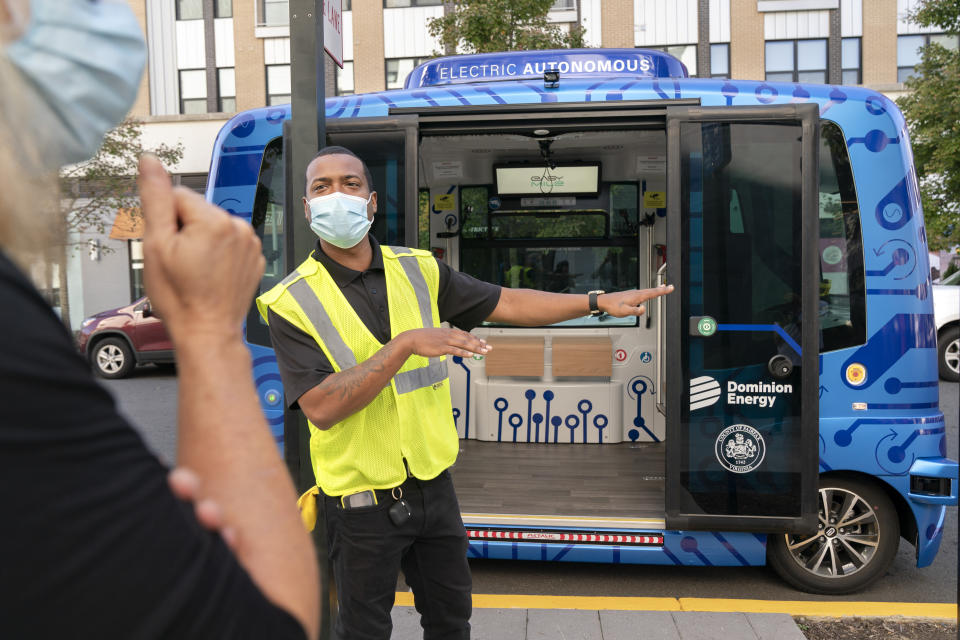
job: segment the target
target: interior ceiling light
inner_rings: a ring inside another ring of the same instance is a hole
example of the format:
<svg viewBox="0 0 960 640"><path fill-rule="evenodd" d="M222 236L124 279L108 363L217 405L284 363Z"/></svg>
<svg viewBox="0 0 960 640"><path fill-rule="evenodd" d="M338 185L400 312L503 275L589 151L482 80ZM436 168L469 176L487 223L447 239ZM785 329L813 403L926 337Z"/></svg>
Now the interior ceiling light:
<svg viewBox="0 0 960 640"><path fill-rule="evenodd" d="M535 129L534 131L533 129L533 134L539 136L544 136L549 135L550 131L547 129Z"/></svg>

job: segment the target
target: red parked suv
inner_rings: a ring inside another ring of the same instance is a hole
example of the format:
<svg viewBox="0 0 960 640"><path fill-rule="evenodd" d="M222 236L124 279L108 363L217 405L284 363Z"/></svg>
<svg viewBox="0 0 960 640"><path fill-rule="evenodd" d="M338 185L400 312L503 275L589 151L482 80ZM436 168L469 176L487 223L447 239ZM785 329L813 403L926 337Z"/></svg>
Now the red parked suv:
<svg viewBox="0 0 960 640"><path fill-rule="evenodd" d="M165 364L174 362L174 352L172 343L162 321L152 314L149 298L143 297L128 305L99 313L83 320L78 345L100 376L113 379L127 377L138 363L150 363Z"/></svg>

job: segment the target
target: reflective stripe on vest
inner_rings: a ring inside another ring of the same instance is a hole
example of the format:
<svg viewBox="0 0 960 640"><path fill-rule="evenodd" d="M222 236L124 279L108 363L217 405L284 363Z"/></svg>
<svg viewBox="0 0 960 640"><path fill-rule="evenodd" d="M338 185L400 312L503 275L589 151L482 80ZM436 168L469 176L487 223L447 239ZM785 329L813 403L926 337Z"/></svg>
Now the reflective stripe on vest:
<svg viewBox="0 0 960 640"><path fill-rule="evenodd" d="M431 301L426 281L420 268L416 256L411 255L404 257L398 257L398 261L402 267L415 292L424 328L434 328L431 309Z"/></svg>
<svg viewBox="0 0 960 640"><path fill-rule="evenodd" d="M421 388L433 386L442 382L448 376L446 360L442 360L438 358L432 358L428 366L403 372L397 373L394 378L395 383L398 394L404 394Z"/></svg>
<svg viewBox="0 0 960 640"><path fill-rule="evenodd" d="M304 279L300 279L286 289L305 313L330 351L341 371L357 364L355 356L353 352L335 328L330 317L325 310L315 292Z"/></svg>
<svg viewBox="0 0 960 640"><path fill-rule="evenodd" d="M408 248L390 247L394 254L398 256L398 260L413 288L417 299L421 317L424 328L434 328L429 293L427 284L419 265L418 260ZM397 374L395 378L397 392L401 394L428 386L432 386L441 382L447 377L447 362L438 357L428 359L430 364L426 367Z"/></svg>
<svg viewBox="0 0 960 640"><path fill-rule="evenodd" d="M286 289L304 312L331 353L341 371L357 365L355 355L334 326L332 321L315 292L304 279L299 279ZM430 358L428 366L397 373L394 377L397 393L402 394L439 384L448 377L447 362L439 357ZM414 290L424 328L434 328L429 289L416 257L407 250L403 250L411 255L397 258ZM399 249L391 247L396 255Z"/></svg>

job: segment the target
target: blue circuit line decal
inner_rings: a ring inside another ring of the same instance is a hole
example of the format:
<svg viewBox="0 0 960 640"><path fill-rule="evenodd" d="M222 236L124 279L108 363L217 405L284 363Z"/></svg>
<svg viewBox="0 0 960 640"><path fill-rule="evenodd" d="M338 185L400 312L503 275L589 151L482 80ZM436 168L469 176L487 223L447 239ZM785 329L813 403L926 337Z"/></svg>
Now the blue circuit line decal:
<svg viewBox="0 0 960 640"><path fill-rule="evenodd" d="M904 382L896 377L891 377L886 380L884 384L884 390L891 395L897 394L903 389L925 388L938 387L938 380L933 380L909 382Z"/></svg>
<svg viewBox="0 0 960 640"><path fill-rule="evenodd" d="M639 376L628 384L628 389L633 392L633 396L636 400L636 415L633 420L633 425L646 432L654 442L660 442L660 440L646 425L645 420L642 416L642 398L643 394L650 390L651 395L655 395L655 391L651 380L643 376ZM630 440L635 442L639 439L640 433L637 429L632 429L627 433Z"/></svg>
<svg viewBox="0 0 960 640"><path fill-rule="evenodd" d="M866 344L857 349L843 364L839 371L845 371L851 364L860 363L867 369L867 378L858 386L847 381L845 376L840 377L848 387L854 389L865 389L881 379L900 358L911 348L936 348L936 334L933 314L897 314L869 338Z"/></svg>
<svg viewBox="0 0 960 640"><path fill-rule="evenodd" d="M898 144L900 140L896 137L890 138L886 133L881 130L875 129L870 131L863 137L852 137L848 139L848 147L858 143L863 143L868 150L874 153L880 152L889 144Z"/></svg>
<svg viewBox="0 0 960 640"><path fill-rule="evenodd" d="M498 104L506 104L506 101L498 94L492 90L486 87L473 87L477 92L485 94L489 96Z"/></svg>
<svg viewBox="0 0 960 640"><path fill-rule="evenodd" d="M912 219L913 215L907 183L907 176L903 177L879 202L875 211L875 216L880 225L885 229L892 231L899 230Z"/></svg>
<svg viewBox="0 0 960 640"><path fill-rule="evenodd" d="M521 415L517 413L514 413L509 416L508 421L509 425L513 430L512 442L517 442L517 434L518 430L523 423L523 419Z"/></svg>
<svg viewBox="0 0 960 640"><path fill-rule="evenodd" d="M726 106L732 106L734 98L738 95L739 91L738 87L729 82L728 82L721 87L721 93L724 97L726 101Z"/></svg>
<svg viewBox="0 0 960 640"><path fill-rule="evenodd" d="M904 279L913 273L916 267L915 253L913 247L905 241L900 239L896 239L887 242L878 249L874 249L874 254L878 257L885 254L884 247L892 242L900 243L904 246L899 246L892 252L888 264L882 269L866 270L866 275L873 277L885 276L898 267L910 264L911 266L910 270L895 277L895 281Z"/></svg>
<svg viewBox="0 0 960 640"><path fill-rule="evenodd" d="M580 412L582 416L583 436L583 443L587 443L588 439L588 415L591 410L592 412L592 404L589 400L583 399L578 403L577 408L578 412Z"/></svg>
<svg viewBox="0 0 960 640"><path fill-rule="evenodd" d="M887 410L902 409L921 409L938 408L938 402L924 402L922 403L868 403L868 409L883 409Z"/></svg>
<svg viewBox="0 0 960 640"><path fill-rule="evenodd" d="M555 396L554 392L547 390L542 394L546 404L544 424L544 442L549 442L549 427L551 423L550 410L550 405ZM554 442L556 442L556 424L555 429Z"/></svg>
<svg viewBox="0 0 960 640"><path fill-rule="evenodd" d="M531 438L532 408L533 399L536 397L536 392L531 389L526 390L524 395L527 400L527 442L531 442Z"/></svg>
<svg viewBox="0 0 960 640"><path fill-rule="evenodd" d="M758 331L772 331L776 333L800 356L802 356L802 350L800 346L783 328L776 324L717 324L717 331L745 331L749 332Z"/></svg>
<svg viewBox="0 0 960 640"><path fill-rule="evenodd" d="M821 117L831 108L836 105L840 105L847 101L847 95L838 88L835 87L829 95L829 100L823 106L820 112Z"/></svg>
<svg viewBox="0 0 960 640"><path fill-rule="evenodd" d="M498 413L498 418L497 441L502 441L503 412L508 408L508 401L502 397L498 397L494 402L494 408Z"/></svg>
<svg viewBox="0 0 960 640"><path fill-rule="evenodd" d="M834 434L834 443L841 447L846 447L851 444L853 434L860 426L867 425L916 424L920 425L941 423L945 420L942 415L922 418L869 418L859 419L855 421L847 428L838 430Z"/></svg>
<svg viewBox="0 0 960 640"><path fill-rule="evenodd" d="M714 536L743 566L749 566L750 563L746 560L726 538L718 532L713 532Z"/></svg>
<svg viewBox="0 0 960 640"><path fill-rule="evenodd" d="M807 90L802 87L802 85L797 84L792 94L791 103L801 103L806 102L810 99L811 95Z"/></svg>

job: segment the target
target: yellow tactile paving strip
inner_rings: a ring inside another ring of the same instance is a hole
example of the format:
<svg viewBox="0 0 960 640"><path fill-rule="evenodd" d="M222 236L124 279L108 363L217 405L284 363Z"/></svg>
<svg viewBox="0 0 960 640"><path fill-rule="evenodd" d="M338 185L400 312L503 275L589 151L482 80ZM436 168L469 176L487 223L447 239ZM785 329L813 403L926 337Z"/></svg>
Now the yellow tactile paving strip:
<svg viewBox="0 0 960 640"><path fill-rule="evenodd" d="M746 613L784 613L792 616L829 617L883 617L900 616L910 618L926 618L956 621L958 613L957 603L928 603L849 601L790 601L735 599L648 597L547 596L539 595L489 594L473 594L473 607L478 608L567 609L588 610L657 611L741 612ZM402 606L413 606L413 594L409 592L396 592L396 604Z"/></svg>

